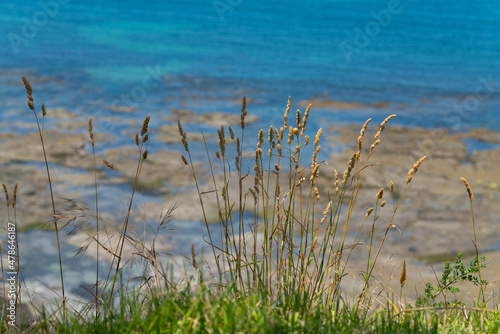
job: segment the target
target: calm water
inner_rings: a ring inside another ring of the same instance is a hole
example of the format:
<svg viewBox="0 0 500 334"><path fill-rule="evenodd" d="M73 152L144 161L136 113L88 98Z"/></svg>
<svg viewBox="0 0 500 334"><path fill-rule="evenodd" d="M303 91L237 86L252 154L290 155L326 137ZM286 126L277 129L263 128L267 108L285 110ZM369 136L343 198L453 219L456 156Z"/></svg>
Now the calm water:
<svg viewBox="0 0 500 334"><path fill-rule="evenodd" d="M393 112L400 116L391 122L410 126L443 127L458 131L479 127L500 130L500 5L498 1L415 0L392 5L393 1L320 0L308 1L223 0L219 1L149 1L145 3L127 0L76 1L32 0L20 1L3 0L0 4L0 29L3 43L0 52L0 121L32 120L25 107L25 92L20 79L22 75L32 79L35 101L53 107L61 107L93 117L112 114L106 106L135 107L140 110L121 117L143 119L149 112L158 125L161 116L167 116L172 108L188 108L200 113L214 111L239 113L239 100L244 93L250 98L249 111L262 117L256 128L280 122L289 94L295 102L315 97L326 97L332 100L369 103L387 101L390 106L382 109L364 108L357 110L313 110L309 123L314 125L355 123L360 125L370 116L377 122ZM58 271L36 267L34 271L40 275ZM55 254L44 254L51 259Z"/></svg>
<svg viewBox="0 0 500 334"><path fill-rule="evenodd" d="M102 104L139 107L142 113L130 117L142 118L145 113L165 114L184 103L197 112L213 111L238 112L238 103L233 101L245 94L254 100L249 109L262 117L267 125L270 117L280 118L289 94L296 101L324 95L333 100L368 102L388 101L391 106L383 110L319 111L313 117L331 122L363 122L368 116L382 119L390 113L397 112L401 124L452 128L487 127L498 129L500 118L500 3L493 1L457 2L452 0L432 1L401 1L397 7L390 1L317 0L313 1L150 1L142 5L135 1L90 1L82 2L62 0L46 8L47 15L37 0L26 0L22 5L15 1L3 1L0 5L0 28L4 42L0 57L2 104L6 104L4 96L24 98L23 90L14 85L21 73L29 77L48 75L53 81L35 86L37 101L83 111L90 116L109 112ZM0 119L15 117L10 113L2 113ZM484 80L494 82L485 88ZM453 107L465 103L465 109ZM478 86L480 99L475 98Z"/></svg>

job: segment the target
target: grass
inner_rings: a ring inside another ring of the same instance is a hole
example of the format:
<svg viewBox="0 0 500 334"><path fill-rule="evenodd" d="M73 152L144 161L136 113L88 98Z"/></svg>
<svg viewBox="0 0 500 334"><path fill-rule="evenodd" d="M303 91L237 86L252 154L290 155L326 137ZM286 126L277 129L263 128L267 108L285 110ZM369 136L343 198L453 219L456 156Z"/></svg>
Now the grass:
<svg viewBox="0 0 500 334"><path fill-rule="evenodd" d="M77 307L66 301L59 234L64 228L85 231L87 224L75 226L78 216L71 217L60 215L53 202L53 222L58 246L61 294L54 291L56 302L49 308L39 309L32 324L22 321L15 326L4 316L1 327L8 332L134 333L138 332L201 333L209 332L308 333L387 333L498 332L500 320L498 303L487 290L489 283L481 278L486 267L478 252L473 211L473 194L466 179L462 178L470 201L474 250L474 260L466 266L458 255L453 266L447 263L441 278L436 277L435 285L429 281L415 302L405 301L406 263L401 264L399 292L373 279L381 263L381 254L388 233L393 228L401 201L425 161L424 156L410 167L401 191L396 192L393 180L373 195L373 205L365 214L363 224L354 224L356 204L366 170L374 166L370 159L393 115L383 120L369 146L365 147L365 133L371 120L367 120L361 129L357 145L343 172L333 171L327 184L320 176L327 162L318 161L322 129L316 130L314 137L309 137L307 125L311 104L303 113L290 114L291 102L289 98L282 124L259 130L257 146L250 160L243 149L245 141L254 140L245 133L246 100L243 96L240 127L218 129L218 148L214 153L206 141L206 165L211 174L210 183L202 182L196 171L186 134L180 122L178 128L185 152L182 157L186 170L192 175L205 225L209 253L199 257L192 246L191 269L186 268L183 280L173 279L174 269L164 269L155 246L155 239L173 218L175 204L160 218L151 242L147 241L131 222L134 195L140 188L143 164L148 157L150 115L146 117L140 130L133 139L137 147L137 165L129 202L125 207L125 216L122 222L107 222L100 215L96 156L93 129L93 119L89 120L89 141L92 147L94 167L95 212L86 222L95 221L96 231L88 234L88 244L78 251L85 252L94 246L97 258L108 255L112 265L104 269L96 263L96 282L90 291L93 300ZM349 267L354 251L364 248L366 256L360 288L348 295L342 288L342 282L352 278ZM36 113L30 84L23 78L28 94L28 106L34 112L43 148L43 122L46 112L42 104L42 126ZM393 205L382 236L378 234L375 225L381 218L379 213L387 202ZM476 296L467 303L456 298L460 281L467 283ZM216 203L219 230L215 229L208 212L211 203ZM8 221L12 209L16 223L15 199L10 203L5 184ZM134 281L126 269L133 265L140 269ZM49 164L44 151L48 181L53 199ZM359 227L353 240L347 236L353 225ZM369 233L369 244L363 244L363 235ZM112 163L104 159L103 164L113 170ZM33 299L25 283L21 288ZM216 243L215 232L223 242ZM22 305L19 294L15 305ZM243 219L250 212L253 218ZM252 175L247 171L253 167Z"/></svg>

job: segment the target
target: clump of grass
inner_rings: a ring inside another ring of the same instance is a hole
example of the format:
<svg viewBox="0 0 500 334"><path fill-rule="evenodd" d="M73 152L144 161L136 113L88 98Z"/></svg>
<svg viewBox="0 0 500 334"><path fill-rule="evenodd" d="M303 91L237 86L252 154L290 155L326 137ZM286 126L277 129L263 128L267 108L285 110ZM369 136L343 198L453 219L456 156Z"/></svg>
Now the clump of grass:
<svg viewBox="0 0 500 334"><path fill-rule="evenodd" d="M365 170L371 167L369 159L389 121L397 115L390 115L381 123L368 152L364 164L360 162L364 138L370 119L362 127L358 141L358 151L351 155L339 186L338 174L335 170L334 189L319 189L318 179L323 162L318 162L322 129L318 129L314 137L310 167L303 167L306 149L310 142L306 127L311 108L310 104L303 115L298 109L294 125L289 125L288 117L292 103L289 97L281 127L270 126L266 142L263 128L258 133L253 168L254 172L253 185L243 182L248 176L243 172L241 145L243 141L244 125L242 120L239 138L231 128L231 142L226 142L224 127L219 130L219 150L215 152L219 170L223 173L222 183L217 183L210 153L207 148L208 163L213 175L212 193L216 198L220 220L221 245L214 245L210 233L209 222L205 219L209 241L219 272L217 286L233 286L242 296L258 290L262 299L271 304L279 302L290 307L298 303L304 310L315 304L334 305L341 301L340 288L353 249L359 245L359 238L351 245L346 244L347 231ZM371 276L383 245L407 186L426 157L422 157L410 170L406 185L396 205L378 249L374 245L374 224L378 218L377 210L386 204L382 202L383 188L375 196L376 206L367 212L366 219L375 210L368 254L364 286L357 302L358 308L367 303ZM188 165L198 188L200 204L204 211L205 201L198 184L185 133L179 123L180 135L189 158L182 157L184 164ZM243 212L247 209L249 198L254 220L243 225ZM320 193L329 194L326 206L320 208ZM343 210L347 210L347 219L343 222L339 221ZM242 119L247 110L245 97L242 103ZM229 156L232 143L236 144L236 150ZM233 220L236 215L238 221L237 230ZM233 161L237 169L232 172ZM376 249L373 260L370 255ZM346 203L348 192L350 200Z"/></svg>
<svg viewBox="0 0 500 334"><path fill-rule="evenodd" d="M396 115L390 115L380 124L369 148L363 149L370 118L362 126L357 142L357 151L352 153L340 178L336 168L332 175L323 176L326 162L320 160L322 128L310 130L307 123L312 107L308 106L304 112L297 110L290 123L291 98L287 102L282 124L258 131L256 149L248 159L243 150L247 111L246 97L242 99L240 129L221 127L218 131L218 147L214 152L205 140L208 167L211 173L211 185L202 185L195 170L187 135L179 121L178 127L185 153L180 157L193 176L207 232L207 240L217 272L208 279L205 270L212 274L206 258L197 258L193 244L189 258L196 273L182 285L169 279L167 270L162 268L155 245L156 236L171 220L175 205L162 215L150 246L138 236L131 221L132 208L144 162L148 157L150 114L145 118L141 128L132 139L137 147L137 166L130 199L121 228L100 218L93 118L89 120L89 135L93 155L96 232L89 236L89 244L78 251L84 253L92 242L96 247L96 279L93 300L78 311L65 302L64 283L57 220L64 216L56 213L49 168L44 148L43 131L34 108L31 85L23 78L28 95L28 106L35 114L44 155L52 201L53 216L58 247L62 291L61 306L51 313L44 309L40 310L35 330L42 332L149 332L153 331L190 332L218 331L223 332L245 332L257 328L261 332L314 332L323 333L354 332L437 332L439 328L469 328L481 330L499 330L500 317L496 311L486 310L485 289L488 283L481 278L484 259L479 259L472 204L473 196L467 180L463 179L471 203L476 259L466 267L458 256L453 270L447 262L443 275L436 288L429 284L414 308L411 304L397 306L389 297L385 306L376 308L373 273L390 229L395 228L395 216L406 190L426 158L422 157L410 168L402 192L397 196L393 180L388 184L393 203L392 213L383 234L377 235L375 225L380 218L379 211L386 206L384 184L373 196L374 206L368 210L354 240L349 240L348 235L365 171L374 165L370 160L372 153L381 142L387 125ZM355 248L366 247L367 254L361 289L350 301L341 291L342 281L349 277L349 262ZM481 287L477 303L468 309L462 304L450 303L446 292L457 293L455 284L463 279ZM124 277L125 244L130 245L142 262L139 287L129 290ZM205 196L214 196L218 214L221 244L216 244L207 213L208 202ZM100 252L111 254L112 261L105 279L101 281ZM401 297L407 277L406 261L403 261L399 278ZM5 184L8 220L10 203L15 212L17 183L11 201ZM363 244L362 230L366 221L370 222L368 246ZM112 170L116 167L104 158L103 164ZM475 315L464 319L461 314L467 310ZM41 105L42 117L46 116L45 106ZM73 216L66 225L75 221L79 217ZM109 235L106 226L113 230L114 234ZM253 214L250 219L245 216L249 211ZM253 175L246 171L253 167Z"/></svg>

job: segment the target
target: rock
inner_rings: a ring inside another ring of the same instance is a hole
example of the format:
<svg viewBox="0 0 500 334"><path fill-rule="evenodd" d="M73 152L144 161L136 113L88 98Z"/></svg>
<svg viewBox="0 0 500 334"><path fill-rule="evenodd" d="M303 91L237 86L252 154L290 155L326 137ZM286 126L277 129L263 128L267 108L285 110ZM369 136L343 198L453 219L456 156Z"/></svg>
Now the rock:
<svg viewBox="0 0 500 334"><path fill-rule="evenodd" d="M385 101L381 102L367 103L354 102L334 101L327 98L321 99L315 99L313 98L308 100L298 102L297 104L302 107L306 107L311 103L313 108L341 109L346 110L352 109L371 108L389 108L390 104Z"/></svg>

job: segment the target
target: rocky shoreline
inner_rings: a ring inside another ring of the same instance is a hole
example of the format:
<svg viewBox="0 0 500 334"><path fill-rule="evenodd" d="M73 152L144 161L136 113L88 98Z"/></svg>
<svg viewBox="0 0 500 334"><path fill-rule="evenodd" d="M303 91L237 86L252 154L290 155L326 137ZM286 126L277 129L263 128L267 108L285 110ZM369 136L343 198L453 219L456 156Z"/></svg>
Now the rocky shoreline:
<svg viewBox="0 0 500 334"><path fill-rule="evenodd" d="M481 253L489 252L492 258L498 258L500 227L496 218L500 215L500 194L497 168L500 156L500 133L479 128L465 133L451 133L441 129L406 128L388 125L380 137L381 142L374 150L369 162L375 164L365 170L350 227L353 232L359 230L367 209L375 205L375 195L382 186L385 190L387 206L380 211L375 231L382 236L395 204L389 191L389 180L396 184L395 199L403 190L408 171L421 156L428 157L408 187L398 209L394 222L395 228L390 231L383 250L381 262L393 263L386 268L396 268L404 261L419 274L414 275L415 283L420 282L422 277L433 277L428 265L452 259L457 252L472 254L472 220L467 192L459 177L467 178L474 193L474 209L478 246ZM44 134L55 189L56 205L63 215L76 211L92 216L92 211L82 201L83 195L91 195L94 190L93 163L87 132L88 121L62 109L47 110L57 125L57 130L46 130ZM197 193L193 188L192 177L180 158L180 138L176 124L164 124L157 129L153 140L173 145L173 149L161 149L153 152L144 165L138 191L163 200L143 203L137 207L141 214L133 215L136 221L156 220L170 203L180 203L174 218L178 220L201 220ZM38 132L30 132L26 134L0 133L0 172L9 190L19 181L17 220L20 230L43 226L50 227L51 207ZM334 167L341 175L352 153L356 152L360 125L324 128L322 144L333 152L320 170L318 184L332 187ZM97 161L108 160L116 166L114 171L103 166L97 167L98 184L108 190L119 185L131 185L137 164L137 148L132 145L119 145L98 151ZM187 122L201 122L215 126L239 125L239 115L232 117L219 113L199 115L193 118L190 110L174 110L167 120L173 123L176 116ZM365 158L379 125L371 125L367 131L361 161ZM194 164L202 184L210 181L208 170L201 161ZM471 140L487 144L496 148L473 151L466 143ZM358 255L353 254L352 265L362 264L365 251L361 248ZM217 221L216 204L209 201L208 217ZM193 132L187 134L190 142L202 141L201 134ZM140 126L139 122L125 121L134 133ZM101 142L113 142L113 136L109 134L98 137ZM327 193L322 193L320 207L326 204ZM107 213L103 216L111 221L116 214ZM115 116L103 120L107 122L118 122ZM205 137L215 141L213 134Z"/></svg>

